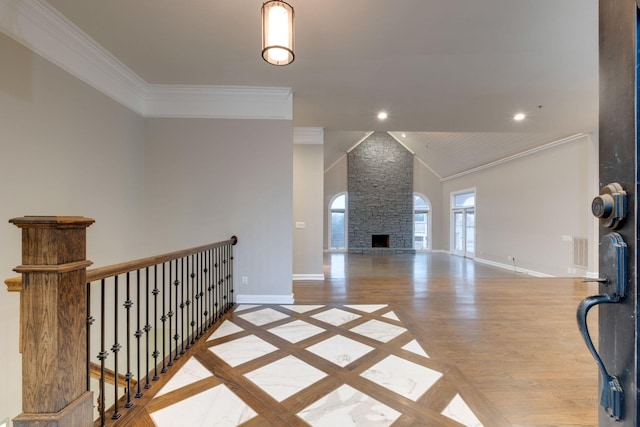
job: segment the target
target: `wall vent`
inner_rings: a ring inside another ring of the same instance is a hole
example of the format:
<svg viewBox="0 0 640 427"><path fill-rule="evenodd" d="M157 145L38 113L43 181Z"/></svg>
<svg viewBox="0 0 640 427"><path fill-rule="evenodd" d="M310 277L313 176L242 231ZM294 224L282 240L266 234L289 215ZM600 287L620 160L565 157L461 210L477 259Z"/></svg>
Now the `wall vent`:
<svg viewBox="0 0 640 427"><path fill-rule="evenodd" d="M583 237L577 237L573 236L573 263L575 267L588 268L588 239Z"/></svg>

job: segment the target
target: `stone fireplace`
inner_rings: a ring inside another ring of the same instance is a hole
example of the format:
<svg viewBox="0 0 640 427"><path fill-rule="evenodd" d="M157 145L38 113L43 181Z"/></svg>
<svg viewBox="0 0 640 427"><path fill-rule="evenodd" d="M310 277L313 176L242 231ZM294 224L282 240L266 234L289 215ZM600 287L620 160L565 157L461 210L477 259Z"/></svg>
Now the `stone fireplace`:
<svg viewBox="0 0 640 427"><path fill-rule="evenodd" d="M348 214L349 222L348 231L349 253L414 253L413 244L413 154L386 132L375 132L348 153Z"/></svg>

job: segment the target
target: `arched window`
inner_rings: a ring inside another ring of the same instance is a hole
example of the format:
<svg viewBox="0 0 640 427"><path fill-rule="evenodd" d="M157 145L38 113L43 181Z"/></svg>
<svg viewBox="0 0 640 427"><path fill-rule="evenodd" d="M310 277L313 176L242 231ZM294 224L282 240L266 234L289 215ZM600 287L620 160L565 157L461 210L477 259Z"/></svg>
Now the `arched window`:
<svg viewBox="0 0 640 427"><path fill-rule="evenodd" d="M342 250L346 249L346 228L347 224L346 205L346 193L342 193L335 196L330 203L329 208L329 250Z"/></svg>
<svg viewBox="0 0 640 427"><path fill-rule="evenodd" d="M414 249L419 250L431 249L430 232L430 226L431 222L430 213L430 203L426 197L418 193L414 193Z"/></svg>

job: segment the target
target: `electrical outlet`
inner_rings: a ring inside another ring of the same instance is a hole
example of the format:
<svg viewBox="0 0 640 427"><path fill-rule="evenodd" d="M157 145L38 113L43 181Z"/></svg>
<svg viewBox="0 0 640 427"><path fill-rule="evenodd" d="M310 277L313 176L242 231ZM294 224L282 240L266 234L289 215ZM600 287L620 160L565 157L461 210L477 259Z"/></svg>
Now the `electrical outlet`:
<svg viewBox="0 0 640 427"><path fill-rule="evenodd" d="M516 259L512 256L510 255L507 257L509 261L513 261Z"/></svg>
<svg viewBox="0 0 640 427"><path fill-rule="evenodd" d="M242 276L241 280L241 284L244 285L248 285L248 276Z"/></svg>

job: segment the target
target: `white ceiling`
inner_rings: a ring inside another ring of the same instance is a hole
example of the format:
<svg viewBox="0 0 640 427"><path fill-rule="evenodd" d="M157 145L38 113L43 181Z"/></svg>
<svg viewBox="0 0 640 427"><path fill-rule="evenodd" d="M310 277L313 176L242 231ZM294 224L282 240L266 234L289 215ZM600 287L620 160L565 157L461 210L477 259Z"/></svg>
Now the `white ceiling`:
<svg viewBox="0 0 640 427"><path fill-rule="evenodd" d="M424 162L443 178L579 133L593 132L597 129L598 97L598 41L597 0L324 0L290 0L296 11L296 60L286 68L267 64L260 56L261 27L260 14L261 0L109 0L47 0L54 7L149 84L262 86L292 88L294 95L293 114L295 127L324 127L327 168L369 131L389 131L406 134L404 143ZM379 110L387 110L390 118L380 123L375 117ZM523 122L512 121L512 115L520 111L529 114Z"/></svg>

